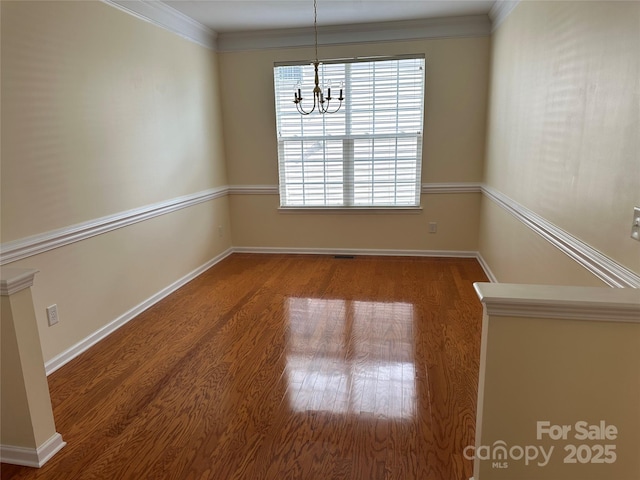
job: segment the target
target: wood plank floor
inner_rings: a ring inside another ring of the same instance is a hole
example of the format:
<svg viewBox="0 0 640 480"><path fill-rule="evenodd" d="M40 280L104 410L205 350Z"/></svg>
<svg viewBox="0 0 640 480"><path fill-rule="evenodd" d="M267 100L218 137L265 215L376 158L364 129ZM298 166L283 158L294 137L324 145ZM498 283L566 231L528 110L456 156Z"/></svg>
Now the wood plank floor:
<svg viewBox="0 0 640 480"><path fill-rule="evenodd" d="M2 464L2 479L133 479L365 480L384 479L467 480L472 474L472 463L463 458L464 446L473 443L480 341L481 307L471 283L487 280L476 259L364 257L337 259L330 256L301 256L234 254L138 317L49 377L56 426L68 445L40 470Z"/></svg>

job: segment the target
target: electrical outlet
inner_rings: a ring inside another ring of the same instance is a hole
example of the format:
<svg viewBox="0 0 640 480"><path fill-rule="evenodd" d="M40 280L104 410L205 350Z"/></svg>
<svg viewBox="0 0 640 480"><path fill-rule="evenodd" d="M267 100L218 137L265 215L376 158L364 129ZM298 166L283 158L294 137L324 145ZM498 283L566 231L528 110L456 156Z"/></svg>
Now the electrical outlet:
<svg viewBox="0 0 640 480"><path fill-rule="evenodd" d="M52 326L58 323L59 321L58 313L56 304L50 306L46 308L48 322L49 326Z"/></svg>
<svg viewBox="0 0 640 480"><path fill-rule="evenodd" d="M634 240L640 241L640 207L634 207L634 211L632 223L631 236Z"/></svg>
<svg viewBox="0 0 640 480"><path fill-rule="evenodd" d="M433 234L437 233L437 222L429 222L428 227L428 232L432 234Z"/></svg>

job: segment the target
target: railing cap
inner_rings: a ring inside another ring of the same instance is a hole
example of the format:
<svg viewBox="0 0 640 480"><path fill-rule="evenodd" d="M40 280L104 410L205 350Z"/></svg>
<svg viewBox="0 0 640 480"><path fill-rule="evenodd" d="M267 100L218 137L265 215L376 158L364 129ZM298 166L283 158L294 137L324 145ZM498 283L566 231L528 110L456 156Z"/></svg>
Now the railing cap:
<svg viewBox="0 0 640 480"><path fill-rule="evenodd" d="M629 322L640 323L640 289L626 288L592 287L490 283L475 283L474 287L480 300L484 305L486 313L491 316L503 316L584 320Z"/></svg>
<svg viewBox="0 0 640 480"><path fill-rule="evenodd" d="M2 268L0 271L0 296L9 296L14 294L33 285L35 274L38 273L38 269L29 268Z"/></svg>

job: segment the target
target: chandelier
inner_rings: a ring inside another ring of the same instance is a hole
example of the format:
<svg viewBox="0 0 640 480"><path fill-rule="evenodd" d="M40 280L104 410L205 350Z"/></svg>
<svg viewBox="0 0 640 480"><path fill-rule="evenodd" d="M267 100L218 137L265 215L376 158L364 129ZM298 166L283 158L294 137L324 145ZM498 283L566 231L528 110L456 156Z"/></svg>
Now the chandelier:
<svg viewBox="0 0 640 480"><path fill-rule="evenodd" d="M336 99L340 102L335 109L331 110L331 101L335 99L331 95L331 87L328 86L326 98L319 84L319 75L318 71L320 63L318 59L317 6L317 0L314 0L314 23L315 45L315 61L313 62L315 79L315 86L313 90L313 106L308 112L302 106L303 98L299 87L296 93L294 90L294 102L299 113L303 115L309 115L317 108L318 112L322 114L339 112L344 99L342 85L339 91L339 97Z"/></svg>

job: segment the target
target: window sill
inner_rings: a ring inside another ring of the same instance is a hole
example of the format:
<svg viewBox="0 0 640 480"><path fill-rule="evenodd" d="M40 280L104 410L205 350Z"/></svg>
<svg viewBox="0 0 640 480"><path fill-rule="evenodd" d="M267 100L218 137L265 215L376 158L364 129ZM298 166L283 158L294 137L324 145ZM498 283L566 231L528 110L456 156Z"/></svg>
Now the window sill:
<svg viewBox="0 0 640 480"><path fill-rule="evenodd" d="M288 214L358 214L376 214L380 215L391 214L421 214L423 209L420 205L416 207L279 207L277 212Z"/></svg>

